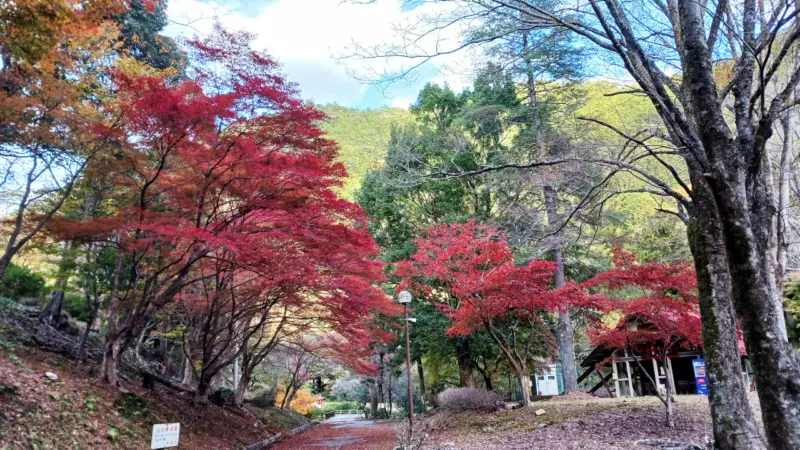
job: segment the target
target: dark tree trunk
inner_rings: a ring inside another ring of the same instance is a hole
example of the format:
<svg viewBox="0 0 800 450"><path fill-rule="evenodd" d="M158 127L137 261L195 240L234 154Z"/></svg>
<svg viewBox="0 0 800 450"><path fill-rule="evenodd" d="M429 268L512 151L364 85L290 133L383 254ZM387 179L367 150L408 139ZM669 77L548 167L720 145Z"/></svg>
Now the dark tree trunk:
<svg viewBox="0 0 800 450"><path fill-rule="evenodd" d="M374 382L370 382L369 385L370 407L370 416L373 420L377 418L378 410L378 398L376 385Z"/></svg>
<svg viewBox="0 0 800 450"><path fill-rule="evenodd" d="M455 343L459 372L459 387L474 387L474 382L472 370L472 356L468 338L460 336L455 338Z"/></svg>
<svg viewBox="0 0 800 450"><path fill-rule="evenodd" d="M296 394L302 386L300 385L295 384L292 389L287 399L286 400L285 409L288 410L291 408L291 403L296 395Z"/></svg>
<svg viewBox="0 0 800 450"><path fill-rule="evenodd" d="M379 403L383 405L383 406L380 412L382 419L385 414L386 410L386 401L384 385L385 374L384 351L382 348L379 352L379 360L378 371L379 369L377 384L377 394L379 399Z"/></svg>
<svg viewBox="0 0 800 450"><path fill-rule="evenodd" d="M783 339L782 318L775 308L768 279L769 275L765 270L767 254L753 244L754 237L746 214L734 205L729 205L720 211L726 228L725 239L729 266L733 283L733 299L743 329L748 355L756 370L755 375L765 428L770 446L777 449L796 449L800 447L800 364L790 345ZM737 196L731 191L730 196Z"/></svg>
<svg viewBox="0 0 800 450"><path fill-rule="evenodd" d="M65 293L72 264L75 259L75 255L72 255L70 251L73 247L74 243L71 239L63 243L63 252L59 261L58 266L57 279L49 296L48 303L43 310L40 319L43 323L52 324L58 324L61 317Z"/></svg>
<svg viewBox="0 0 800 450"><path fill-rule="evenodd" d="M393 378L390 371L390 373L388 379L388 387L387 391L388 395L388 417L391 417L392 412L393 408L393 398L392 393L393 389L392 384Z"/></svg>
<svg viewBox="0 0 800 450"><path fill-rule="evenodd" d="M486 372L482 374L484 381L485 388L490 391L493 391L493 385L491 375L489 372Z"/></svg>
<svg viewBox="0 0 800 450"><path fill-rule="evenodd" d="M0 258L0 278L2 278L6 269L7 269L11 262L11 260L14 254L12 252L8 252L1 257Z"/></svg>
<svg viewBox="0 0 800 450"><path fill-rule="evenodd" d="M65 294L64 289L66 285L66 280L58 280L54 286L54 290L50 293L48 301L40 316L41 321L48 324L57 324L61 316L64 296Z"/></svg>
<svg viewBox="0 0 800 450"><path fill-rule="evenodd" d="M731 296L731 281L726 262L724 245L717 222L706 217L709 213L713 213L713 204L709 193L698 184L693 193L693 201L701 217L692 219L688 226L688 239L693 256L697 276L704 347L703 349L709 386L709 400L714 434L715 446L721 450L748 449L766 449L764 442L748 399L747 388L741 375L741 360L738 343L737 323Z"/></svg>
<svg viewBox="0 0 800 450"><path fill-rule="evenodd" d="M196 389L194 398L193 399L193 403L199 405L206 405L208 402L209 392L211 388L211 384L201 374L198 385Z"/></svg>
<svg viewBox="0 0 800 450"><path fill-rule="evenodd" d="M771 284L769 245L775 212L771 192L765 184L762 162L765 142L772 136L772 125L767 117L761 117L756 129L748 112L756 56L746 47L737 66L739 70L733 85L736 134L735 138L720 107L711 54L705 40L704 9L696 2L682 1L679 6L686 57L685 74L688 78L698 131L704 151L708 158L704 179L713 194L717 215L724 240L728 267L732 282L732 295L737 315L741 323L748 355L756 370L756 379L767 440L772 449L800 449L800 363L784 337L782 316L775 308L776 302ZM744 21L748 29L753 26L753 4L745 2Z"/></svg>

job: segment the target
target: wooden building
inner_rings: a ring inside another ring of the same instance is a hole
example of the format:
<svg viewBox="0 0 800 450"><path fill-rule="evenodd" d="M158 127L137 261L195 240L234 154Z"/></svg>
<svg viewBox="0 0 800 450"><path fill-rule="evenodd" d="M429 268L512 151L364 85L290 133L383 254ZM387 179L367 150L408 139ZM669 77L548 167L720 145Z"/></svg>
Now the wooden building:
<svg viewBox="0 0 800 450"><path fill-rule="evenodd" d="M668 354L665 368L660 361L652 343L641 347L635 355L622 348L607 348L602 345L595 348L580 364L584 371L578 378L579 383L596 373L601 379L589 392L594 393L601 389L605 390L609 396L620 397L627 397L647 395L654 395L658 392L664 392L667 377L672 377L676 394L697 394L698 391L693 361L703 358L702 346L686 349L677 344L673 346L673 351ZM739 348L741 359L742 375L747 386L754 390L752 371L748 362L744 344L740 337Z"/></svg>

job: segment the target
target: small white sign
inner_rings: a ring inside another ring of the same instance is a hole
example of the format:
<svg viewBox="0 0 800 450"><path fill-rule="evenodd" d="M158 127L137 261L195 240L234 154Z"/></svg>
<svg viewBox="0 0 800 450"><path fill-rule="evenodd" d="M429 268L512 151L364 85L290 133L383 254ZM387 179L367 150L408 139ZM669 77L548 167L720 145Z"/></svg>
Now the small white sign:
<svg viewBox="0 0 800 450"><path fill-rule="evenodd" d="M177 446L179 441L180 425L179 423L174 423L170 424L157 424L153 426L151 442L151 449L159 449Z"/></svg>

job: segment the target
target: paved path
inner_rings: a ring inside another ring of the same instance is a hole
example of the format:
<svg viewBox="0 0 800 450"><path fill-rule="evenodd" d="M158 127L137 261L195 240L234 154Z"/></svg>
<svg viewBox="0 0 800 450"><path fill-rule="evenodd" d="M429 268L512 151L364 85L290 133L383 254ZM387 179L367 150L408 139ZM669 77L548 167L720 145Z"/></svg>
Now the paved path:
<svg viewBox="0 0 800 450"><path fill-rule="evenodd" d="M273 448L277 450L323 450L327 449L346 450L392 450L396 445L396 439L394 431L387 423L365 420L362 415L339 415L332 418L304 433L288 438Z"/></svg>

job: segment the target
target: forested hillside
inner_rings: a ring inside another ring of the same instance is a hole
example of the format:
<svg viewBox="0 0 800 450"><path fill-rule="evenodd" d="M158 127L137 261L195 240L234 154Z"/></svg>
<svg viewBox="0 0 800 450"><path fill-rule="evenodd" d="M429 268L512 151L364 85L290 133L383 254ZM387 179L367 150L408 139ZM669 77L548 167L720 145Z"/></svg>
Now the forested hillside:
<svg viewBox="0 0 800 450"><path fill-rule="evenodd" d="M342 450L595 449L800 450L800 131L800 9L798 2L657 0L639 2L551 0L293 0L226 2L222 0L0 0L0 402L0 450L141 448ZM390 95L408 109L380 107Z"/></svg>
<svg viewBox="0 0 800 450"><path fill-rule="evenodd" d="M338 160L344 163L348 171L348 176L341 190L341 196L353 200L356 192L367 173L382 166L386 153L386 148L393 127L411 122L413 118L407 110L396 108L385 108L370 110L357 110L335 105L324 105L319 108L329 117L321 126L328 136L339 144L340 150Z"/></svg>

